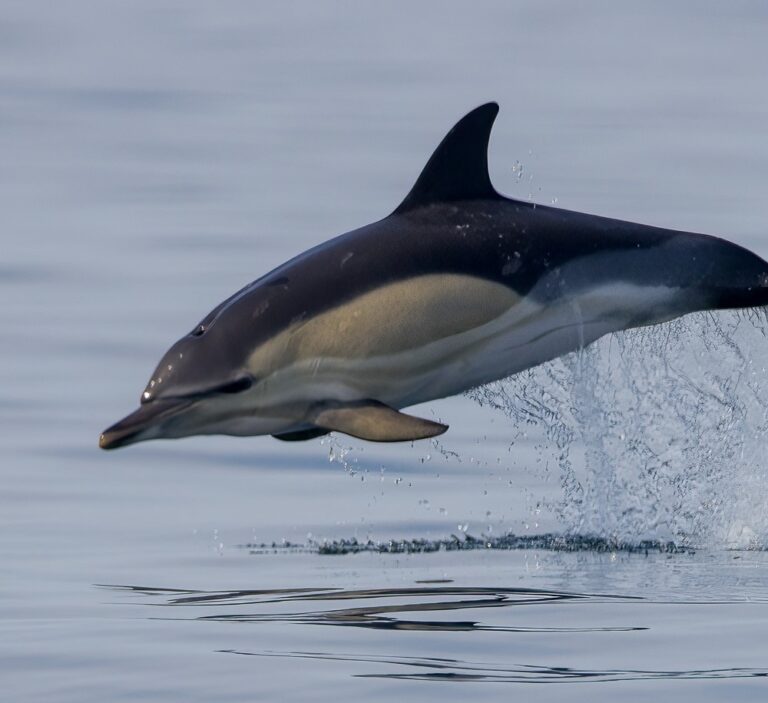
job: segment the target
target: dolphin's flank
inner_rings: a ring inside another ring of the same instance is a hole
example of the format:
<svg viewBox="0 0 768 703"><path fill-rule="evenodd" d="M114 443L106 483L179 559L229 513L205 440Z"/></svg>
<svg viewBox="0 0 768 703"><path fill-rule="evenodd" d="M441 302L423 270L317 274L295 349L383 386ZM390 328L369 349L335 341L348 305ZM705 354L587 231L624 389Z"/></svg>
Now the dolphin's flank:
<svg viewBox="0 0 768 703"><path fill-rule="evenodd" d="M372 441L400 441L427 438L443 433L448 426L401 412L401 408L454 394L521 371L584 346L613 331L663 322L693 311L758 306L768 304L768 263L744 248L712 236L668 230L517 201L496 193L487 170L487 145L498 106L490 102L471 111L442 140L404 201L388 217L315 247L270 272L221 303L165 354L141 396L140 408L102 433L99 446L109 449L149 439L182 437L201 434L270 435L289 441L305 440L335 431Z"/></svg>

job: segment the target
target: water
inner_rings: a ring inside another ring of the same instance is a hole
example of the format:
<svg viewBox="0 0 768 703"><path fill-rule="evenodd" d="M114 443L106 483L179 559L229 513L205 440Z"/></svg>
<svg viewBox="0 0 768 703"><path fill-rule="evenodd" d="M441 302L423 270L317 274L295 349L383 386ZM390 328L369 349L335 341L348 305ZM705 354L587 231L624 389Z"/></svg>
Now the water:
<svg viewBox="0 0 768 703"><path fill-rule="evenodd" d="M23 701L441 699L525 697L532 700L765 699L767 617L764 434L766 422L764 317L702 316L608 340L588 350L474 396L437 402L419 411L445 419L452 428L439 442L377 447L340 438L288 446L266 439L209 438L148 444L109 454L96 450L98 431L133 407L159 355L218 301L256 276L319 241L384 215L401 200L443 132L469 108L493 98L503 107L491 141L491 172L498 188L517 197L664 226L724 235L767 257L767 11L760 3L610 6L600 3L392 3L376 8L340 3L248 4L78 2L62 4L4 3L0 11L0 208L2 223L0 374L0 558L0 678L5 698ZM380 545L454 542L482 548L390 553ZM623 549L644 540L675 541L683 550ZM330 545L356 541L375 550L329 555ZM532 541L509 550L508 532ZM532 539L556 533L561 543Z"/></svg>

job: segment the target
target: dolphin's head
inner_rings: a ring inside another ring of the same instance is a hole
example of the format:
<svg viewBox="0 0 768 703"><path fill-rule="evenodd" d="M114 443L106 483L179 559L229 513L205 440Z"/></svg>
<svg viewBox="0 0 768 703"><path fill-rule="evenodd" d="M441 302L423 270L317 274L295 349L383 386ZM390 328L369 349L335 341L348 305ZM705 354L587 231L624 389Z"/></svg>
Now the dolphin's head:
<svg viewBox="0 0 768 703"><path fill-rule="evenodd" d="M105 430L100 437L99 444L102 449L113 449L149 439L182 437L201 434L216 434L253 435L277 432L292 423L260 408L258 383L261 379L248 367L249 341L237 324L239 320L236 311L220 311L221 305L190 332L173 344L160 361L141 395L139 409Z"/></svg>

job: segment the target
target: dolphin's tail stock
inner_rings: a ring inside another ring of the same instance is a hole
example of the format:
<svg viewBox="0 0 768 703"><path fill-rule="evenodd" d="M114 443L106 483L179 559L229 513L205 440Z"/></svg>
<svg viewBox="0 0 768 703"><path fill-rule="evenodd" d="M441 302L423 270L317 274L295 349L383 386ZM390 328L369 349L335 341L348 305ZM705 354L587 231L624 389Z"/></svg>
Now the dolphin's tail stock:
<svg viewBox="0 0 768 703"><path fill-rule="evenodd" d="M699 290L704 296L706 309L733 309L768 306L768 262L746 248L723 239L707 235L692 234L673 241L682 257L677 259L678 279L683 286Z"/></svg>
<svg viewBox="0 0 768 703"><path fill-rule="evenodd" d="M768 262L746 250L742 250L741 260L738 270L735 275L737 279L732 286L725 286L721 289L718 307L722 309L749 308L768 306Z"/></svg>

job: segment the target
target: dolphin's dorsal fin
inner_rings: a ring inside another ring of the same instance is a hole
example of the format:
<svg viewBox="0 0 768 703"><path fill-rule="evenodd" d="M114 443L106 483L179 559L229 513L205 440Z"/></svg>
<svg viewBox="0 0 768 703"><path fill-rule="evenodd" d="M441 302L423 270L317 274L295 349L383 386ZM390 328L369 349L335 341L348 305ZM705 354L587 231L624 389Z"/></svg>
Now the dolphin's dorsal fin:
<svg viewBox="0 0 768 703"><path fill-rule="evenodd" d="M435 203L479 199L496 199L500 197L493 187L488 171L488 146L491 130L499 109L497 102L489 102L474 109L461 119L448 133L431 156L412 189L393 214L397 214Z"/></svg>

